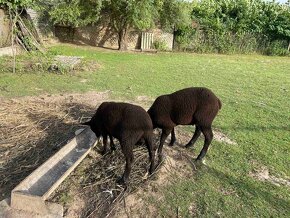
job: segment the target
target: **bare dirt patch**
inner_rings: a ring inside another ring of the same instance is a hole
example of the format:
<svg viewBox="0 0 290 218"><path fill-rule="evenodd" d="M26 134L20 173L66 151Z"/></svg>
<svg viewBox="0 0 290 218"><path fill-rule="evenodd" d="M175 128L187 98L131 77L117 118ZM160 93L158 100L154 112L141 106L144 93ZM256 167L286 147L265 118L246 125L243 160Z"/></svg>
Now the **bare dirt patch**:
<svg viewBox="0 0 290 218"><path fill-rule="evenodd" d="M286 186L290 187L290 180L289 178L287 179L277 177L273 175L270 175L269 171L267 167L264 166L257 169L250 173L250 176L260 181L266 181L271 183L277 186Z"/></svg>
<svg viewBox="0 0 290 218"><path fill-rule="evenodd" d="M217 130L215 130L213 131L214 135L214 140L217 140L215 141L226 143L230 145L237 145L237 143L233 140L231 139L227 136L221 132Z"/></svg>
<svg viewBox="0 0 290 218"><path fill-rule="evenodd" d="M69 177L58 189L49 201L58 202L64 205L65 209L65 217L127 217L154 216L158 214L155 206L146 199L150 198L158 199L162 198L162 190L160 188L177 179L184 178L193 175L194 171L193 162L193 156L187 153L184 149L177 146L173 148L164 148L165 158L164 162L159 166L154 175L147 177L147 171L149 167L148 153L145 146L137 146L134 150L134 160L129 185L127 190L117 184L116 181L123 172L125 163L124 158L116 140L117 149L115 152L106 154L104 157L98 153L101 148L97 146ZM154 139L156 144L159 137L157 132Z"/></svg>
<svg viewBox="0 0 290 218"><path fill-rule="evenodd" d="M193 154L190 154L183 149L177 146L173 147L169 147L165 144L164 151L165 155L165 159L154 177L140 185L140 187L131 193L128 193L118 204L114 212L113 217L158 217L159 212L154 202L162 200L164 196L162 187L164 187L179 179L185 179L190 177L194 174L195 168L193 161ZM193 213L194 204L188 209ZM148 201L148 199L155 199L152 201Z"/></svg>
<svg viewBox="0 0 290 218"><path fill-rule="evenodd" d="M152 102L155 100L147 96L137 96L136 99L136 101L147 103Z"/></svg>

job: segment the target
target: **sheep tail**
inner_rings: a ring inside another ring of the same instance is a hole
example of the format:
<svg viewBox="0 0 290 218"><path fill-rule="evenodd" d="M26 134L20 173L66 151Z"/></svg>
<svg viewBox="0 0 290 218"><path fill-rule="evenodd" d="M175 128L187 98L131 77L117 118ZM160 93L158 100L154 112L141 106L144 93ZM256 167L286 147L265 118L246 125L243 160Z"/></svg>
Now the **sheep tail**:
<svg viewBox="0 0 290 218"><path fill-rule="evenodd" d="M222 104L220 100L221 99L218 99L219 109L221 109L222 108Z"/></svg>

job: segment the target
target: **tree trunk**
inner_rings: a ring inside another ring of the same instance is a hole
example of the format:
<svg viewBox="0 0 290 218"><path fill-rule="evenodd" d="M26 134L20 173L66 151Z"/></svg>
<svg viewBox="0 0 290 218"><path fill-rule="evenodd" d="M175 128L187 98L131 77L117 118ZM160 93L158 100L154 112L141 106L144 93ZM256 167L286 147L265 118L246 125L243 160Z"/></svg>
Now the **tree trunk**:
<svg viewBox="0 0 290 218"><path fill-rule="evenodd" d="M177 45L176 40L177 31L175 26L174 24L173 33L173 37L172 50L176 49Z"/></svg>
<svg viewBox="0 0 290 218"><path fill-rule="evenodd" d="M128 50L127 49L127 29L125 28L123 29L121 29L118 33L118 47L119 47L118 49L122 51Z"/></svg>

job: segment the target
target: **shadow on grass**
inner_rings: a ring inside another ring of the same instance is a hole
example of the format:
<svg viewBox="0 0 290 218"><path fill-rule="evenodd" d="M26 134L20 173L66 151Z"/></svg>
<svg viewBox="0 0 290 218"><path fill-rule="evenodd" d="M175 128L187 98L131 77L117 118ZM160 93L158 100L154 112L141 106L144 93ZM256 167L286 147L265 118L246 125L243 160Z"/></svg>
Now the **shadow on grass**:
<svg viewBox="0 0 290 218"><path fill-rule="evenodd" d="M256 131L260 131L258 132L265 131L277 130L280 131L290 131L290 125L272 126L271 127L270 122L268 126L250 125L241 125L241 124L234 126L221 126L222 129L225 130L245 131L250 131L248 132Z"/></svg>
<svg viewBox="0 0 290 218"><path fill-rule="evenodd" d="M74 137L74 133L76 130L81 128L78 124L81 116L91 116L94 111L94 108L85 105L74 103L63 103L56 110L60 112L64 112L67 114L65 118L50 114L46 111L36 110L32 111L26 110L26 116L31 120L33 125L36 125L35 129L41 129L42 133L39 137L28 141L21 142L22 138L19 138L19 142L15 142L15 145L20 146L13 149L8 160L4 162L0 169L0 201L8 197L15 186L16 186L34 170L38 167L59 150L63 146L67 143L68 140Z"/></svg>
<svg viewBox="0 0 290 218"><path fill-rule="evenodd" d="M250 181L247 177L243 178L236 178L230 175L224 173L211 167L203 165L199 168L200 172L205 172L212 175L216 179L220 180L220 184L228 185L232 187L238 195L245 205L249 205L253 203L252 199L260 199L260 201L266 202L281 215L290 215L290 199L283 199L273 193L277 187L273 186L272 190L269 190L269 186L262 186L260 181ZM255 205L250 205L253 206Z"/></svg>

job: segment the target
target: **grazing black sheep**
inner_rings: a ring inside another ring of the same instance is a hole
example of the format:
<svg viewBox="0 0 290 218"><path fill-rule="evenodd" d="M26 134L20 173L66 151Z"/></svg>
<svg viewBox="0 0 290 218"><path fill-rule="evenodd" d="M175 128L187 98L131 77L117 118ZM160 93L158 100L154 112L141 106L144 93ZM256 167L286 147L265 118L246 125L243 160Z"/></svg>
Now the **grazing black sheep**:
<svg viewBox="0 0 290 218"><path fill-rule="evenodd" d="M174 127L178 125L196 125L195 133L192 138L185 147L192 146L196 141L202 132L205 137L204 145L202 150L196 159L200 161L204 157L213 138L212 123L215 117L222 106L221 102L211 90L201 87L191 87L193 88L188 88L177 91L171 94L159 96L154 102L148 111L153 123L153 128L161 128L162 130L158 152L159 158L162 158L162 147L167 137L171 132L171 141L169 145L173 145L176 140L174 131Z"/></svg>
<svg viewBox="0 0 290 218"><path fill-rule="evenodd" d="M147 147L151 164L150 165L149 173L151 174L154 170L154 163L156 146L153 146L152 140L153 132L153 127L152 122L149 115L142 107L126 103L109 102L105 102L100 105L95 114L90 121L83 124L85 125L89 125L91 129L96 135L98 138L102 136L104 140L105 151L106 151L107 137L109 136L112 143L112 136L120 141L121 148L126 160L125 170L122 177L118 182L121 183L127 183L131 169L131 165L133 161L133 147L140 139L144 139L145 143Z"/></svg>

